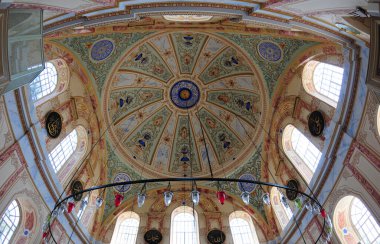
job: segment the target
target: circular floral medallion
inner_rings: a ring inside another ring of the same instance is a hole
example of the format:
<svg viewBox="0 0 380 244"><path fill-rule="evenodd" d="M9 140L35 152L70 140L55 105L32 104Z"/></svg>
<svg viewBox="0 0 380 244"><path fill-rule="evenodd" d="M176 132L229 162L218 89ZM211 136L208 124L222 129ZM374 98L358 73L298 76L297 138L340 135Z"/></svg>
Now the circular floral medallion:
<svg viewBox="0 0 380 244"><path fill-rule="evenodd" d="M173 103L178 107L184 109L190 108L197 104L200 98L200 92L198 87L194 82L187 80L182 80L177 82L173 85L173 86L170 91L170 97Z"/></svg>
<svg viewBox="0 0 380 244"><path fill-rule="evenodd" d="M254 191L256 187L256 184L250 183L240 183L239 181L238 186L239 190L243 192L244 191L248 192L250 193ZM256 180L254 176L251 174L244 174L240 176L239 179L244 180L249 180L254 181Z"/></svg>
<svg viewBox="0 0 380 244"><path fill-rule="evenodd" d="M122 173L118 173L114 178L113 184L114 183L122 182L126 181L130 181L130 177L125 173L121 172ZM130 188L130 184L126 184L126 185L115 186L114 189L120 192L125 192L129 190Z"/></svg>
<svg viewBox="0 0 380 244"><path fill-rule="evenodd" d="M111 40L105 39L95 42L92 46L91 51L91 58L96 61L100 61L104 60L109 57L112 53L114 48L114 44Z"/></svg>
<svg viewBox="0 0 380 244"><path fill-rule="evenodd" d="M275 62L280 61L282 58L282 51L280 47L275 43L267 41L263 41L265 42L260 42L258 45L258 51L260 56L264 59L268 61Z"/></svg>

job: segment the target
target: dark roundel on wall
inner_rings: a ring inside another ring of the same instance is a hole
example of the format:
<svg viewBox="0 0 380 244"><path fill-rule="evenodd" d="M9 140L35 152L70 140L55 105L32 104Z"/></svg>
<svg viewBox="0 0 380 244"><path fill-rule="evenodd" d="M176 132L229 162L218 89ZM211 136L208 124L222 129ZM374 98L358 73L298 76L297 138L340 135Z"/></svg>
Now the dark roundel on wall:
<svg viewBox="0 0 380 244"><path fill-rule="evenodd" d="M53 112L49 112L46 117L45 127L47 131L48 136L52 138L57 138L60 134L62 130L62 119L59 113L52 111Z"/></svg>
<svg viewBox="0 0 380 244"><path fill-rule="evenodd" d="M317 137L321 135L322 134L324 129L325 123L323 115L320 111L312 111L314 112L310 113L308 120L308 124L309 130L311 134L312 135Z"/></svg>
<svg viewBox="0 0 380 244"><path fill-rule="evenodd" d="M151 229L146 232L144 236L144 240L149 244L157 244L161 242L162 240L162 235L159 231L155 229Z"/></svg>
<svg viewBox="0 0 380 244"><path fill-rule="evenodd" d="M296 180L293 179L288 181L287 186L288 187L290 188L298 191L299 189L299 184L297 180ZM297 198L298 194L297 192L289 190L286 190L286 195L289 200L293 201Z"/></svg>
<svg viewBox="0 0 380 244"><path fill-rule="evenodd" d="M83 189L83 183L82 185L81 181L77 180L73 182L71 186L71 193L74 194L81 192ZM73 197L75 201L80 201L82 199L83 193L79 193L81 194L74 195L74 197Z"/></svg>
<svg viewBox="0 0 380 244"><path fill-rule="evenodd" d="M220 244L224 243L224 242L226 238L225 234L221 230L215 229L209 232L207 236L208 241L212 244Z"/></svg>

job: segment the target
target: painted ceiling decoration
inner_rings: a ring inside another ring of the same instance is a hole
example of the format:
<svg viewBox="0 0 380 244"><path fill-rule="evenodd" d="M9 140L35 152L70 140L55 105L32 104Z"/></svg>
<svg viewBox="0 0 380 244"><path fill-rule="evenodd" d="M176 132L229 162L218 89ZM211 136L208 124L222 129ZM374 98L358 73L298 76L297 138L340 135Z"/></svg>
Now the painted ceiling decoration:
<svg viewBox="0 0 380 244"><path fill-rule="evenodd" d="M134 180L153 177L200 176L209 176L209 162L212 166L215 176L240 178L253 180L261 178L262 163L259 157L264 135L261 127L265 122L272 94L283 72L291 62L292 58L318 42L286 37L279 35L260 35L260 32L246 34L212 33L194 31L143 32L125 33L115 32L110 34L101 33L52 39L50 40L69 50L79 59L92 78L100 99L105 123L111 125L107 138L108 159L107 172L108 182L115 182L128 179ZM238 195L243 189L249 192L255 192L251 198L252 207L266 219L264 208L261 202L262 189L249 184L227 184L220 187L227 192ZM108 190L106 194L107 202L104 216L108 216L114 209L112 202L115 193ZM114 191L133 197L140 189L127 186ZM163 186L160 184L148 185L149 189Z"/></svg>

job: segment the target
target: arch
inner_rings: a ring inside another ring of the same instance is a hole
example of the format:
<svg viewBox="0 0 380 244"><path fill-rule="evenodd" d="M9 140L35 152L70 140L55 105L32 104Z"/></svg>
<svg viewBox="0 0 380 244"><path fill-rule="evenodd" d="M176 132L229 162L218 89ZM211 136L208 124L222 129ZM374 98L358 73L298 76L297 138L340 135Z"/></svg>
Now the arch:
<svg viewBox="0 0 380 244"><path fill-rule="evenodd" d="M111 244L132 244L136 243L136 242L138 231L140 220L140 218L138 214L132 211L128 211L123 213L118 217L112 237Z"/></svg>
<svg viewBox="0 0 380 244"><path fill-rule="evenodd" d="M289 123L285 128L283 132L282 139L282 145L285 153L292 163L297 169L307 182L310 182L313 175L317 167L321 157L321 153L318 148L314 146L312 142L295 127Z"/></svg>
<svg viewBox="0 0 380 244"><path fill-rule="evenodd" d="M170 239L170 243L177 243L196 244L200 243L199 240L199 235L198 216L196 211L191 208L187 206L181 206L173 210L171 217Z"/></svg>
<svg viewBox="0 0 380 244"><path fill-rule="evenodd" d="M336 107L338 102L342 84L343 77L343 73L344 69L340 67L330 64L322 62L316 61L309 61L305 66L303 70L302 77L303 86L307 93L321 100L334 107Z"/></svg>
<svg viewBox="0 0 380 244"><path fill-rule="evenodd" d="M20 222L20 209L19 205L16 200L13 200L8 206L4 213L3 214L0 221L0 242L5 244L10 243L18 226Z"/></svg>
<svg viewBox="0 0 380 244"><path fill-rule="evenodd" d="M364 203L358 198L354 196L350 195L344 197L340 200L336 206L334 211L333 218L334 228L338 237L341 242L345 244L358 243L380 243L380 227L376 220Z"/></svg>
<svg viewBox="0 0 380 244"><path fill-rule="evenodd" d="M60 172L60 176L62 174L61 171L66 175L70 173L69 170L74 168L75 164L81 160L85 153L87 149L88 139L86 129L82 126L78 126L68 134L48 155L49 159L52 164L55 173Z"/></svg>
<svg viewBox="0 0 380 244"><path fill-rule="evenodd" d="M291 209L289 205L285 205L281 200L282 196L282 194L277 188L273 187L272 187L270 195L271 197L271 204L274 211L277 219L280 224L282 230L286 227L290 220L293 214Z"/></svg>
<svg viewBox="0 0 380 244"><path fill-rule="evenodd" d="M235 211L230 214L229 218L229 222L233 239L234 244L253 244L257 243L258 244L259 242L256 231L251 218L249 214L243 211Z"/></svg>
<svg viewBox="0 0 380 244"><path fill-rule="evenodd" d="M69 79L69 69L66 63L63 59L55 59L49 61L45 63L45 68L29 85L31 97L33 102L37 105L42 103L50 99L64 91L68 87Z"/></svg>

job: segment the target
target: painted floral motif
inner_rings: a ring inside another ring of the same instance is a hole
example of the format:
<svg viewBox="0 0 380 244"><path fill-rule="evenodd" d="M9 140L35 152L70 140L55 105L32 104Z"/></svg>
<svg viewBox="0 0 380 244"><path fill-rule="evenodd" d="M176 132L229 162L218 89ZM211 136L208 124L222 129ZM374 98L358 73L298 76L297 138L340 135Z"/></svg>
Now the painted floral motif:
<svg viewBox="0 0 380 244"><path fill-rule="evenodd" d="M196 145L194 139L195 139L194 134L191 128L189 128L190 122L187 116L180 116L178 119L177 127L174 141L173 146L170 168L170 172L177 173L183 173L181 172L189 173L190 169L190 163L192 168L193 172L199 172L201 169L198 156L196 152L197 152Z"/></svg>
<svg viewBox="0 0 380 244"><path fill-rule="evenodd" d="M145 88L125 88L127 89L113 91L110 96L110 101L108 110L111 116L114 123L117 123L121 119L127 116L140 108L147 106L162 99L163 99L163 89Z"/></svg>
<svg viewBox="0 0 380 244"><path fill-rule="evenodd" d="M170 116L171 116L172 112L165 106L159 111L153 115L153 117L143 123L125 140L123 144L128 148L135 157L141 160L145 163L151 164L154 151L165 127Z"/></svg>
<svg viewBox="0 0 380 244"><path fill-rule="evenodd" d="M203 34L197 33L175 33L170 36L172 36L173 44L177 55L177 59L179 63L181 73L192 73L198 57L200 53L207 38L207 36Z"/></svg>
<svg viewBox="0 0 380 244"><path fill-rule="evenodd" d="M241 74L253 73L251 69L241 54L231 47L226 49L214 59L214 61L201 73L199 77L203 83L207 84L212 82L223 78L223 77Z"/></svg>
<svg viewBox="0 0 380 244"><path fill-rule="evenodd" d="M243 149L243 143L239 140L237 136L233 134L229 128L220 121L213 115L203 108L197 113L197 114L209 138L210 138L215 151L217 155L220 164L226 163L225 162L235 158L238 153Z"/></svg>
<svg viewBox="0 0 380 244"><path fill-rule="evenodd" d="M170 70L162 59L160 54L157 53L153 47L149 44L146 43L135 50L134 50L133 54L122 64L121 68L131 71L135 71L151 76L164 82L166 82L171 79L173 75Z"/></svg>

